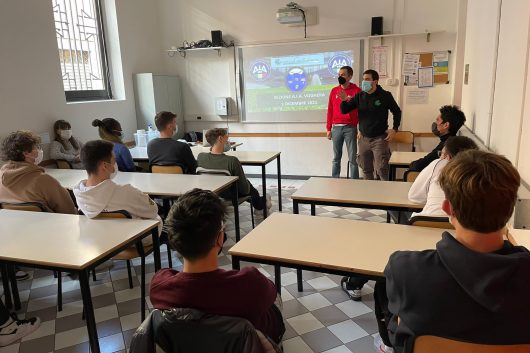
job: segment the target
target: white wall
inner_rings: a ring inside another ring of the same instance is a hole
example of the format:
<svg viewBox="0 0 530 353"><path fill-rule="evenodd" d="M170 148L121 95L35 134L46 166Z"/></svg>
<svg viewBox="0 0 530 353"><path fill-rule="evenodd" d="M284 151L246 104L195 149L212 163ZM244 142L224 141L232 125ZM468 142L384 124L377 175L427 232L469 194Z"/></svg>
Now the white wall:
<svg viewBox="0 0 530 353"><path fill-rule="evenodd" d="M368 2L363 0L337 0L325 5L321 1L309 0L298 3L304 6L318 6L318 25L307 27L308 37L369 35L371 16L384 16L384 30L394 33L422 32L426 29L447 31L432 35L430 43L425 43L425 36L383 40L383 45L391 45L394 49L393 76L401 81L401 56L404 51L454 50L458 0L443 1L401 0L384 0ZM276 9L286 6L284 0L254 2L239 0L225 2L219 7L219 2L211 0L190 1L180 0L158 0L163 47L180 46L184 40L191 41L210 38L210 30L222 30L225 41L232 39L239 44L284 40L303 40L303 27L291 27L278 24L275 19ZM190 53L185 59L178 56L164 58L168 73L178 74L182 78L184 97L184 114L190 116L214 116L212 97L225 95L236 99L233 69L233 57L230 50L225 50L219 58L216 53ZM243 149L282 150L282 169L284 174L299 175L330 175L332 152L331 142L323 138L236 138L244 143ZM399 87L387 87L395 96L404 111L403 128L427 133L440 105L451 103L453 84L430 88L430 101L428 105L408 107L404 102L403 93ZM230 123L230 132L304 132L325 131L325 112L322 113L322 123L282 124L252 124ZM194 122L186 124L186 130L201 131L212 126L225 126L225 123ZM275 174L275 166L271 166L266 172ZM421 145L431 147L433 143L422 141ZM343 174L345 175L346 158L344 158Z"/></svg>
<svg viewBox="0 0 530 353"><path fill-rule="evenodd" d="M136 0L116 1L117 26L120 40L124 92L121 100L70 104L66 103L63 88L54 26L51 0L5 0L0 3L0 119L1 123L0 138L5 137L9 132L20 129L30 129L38 133L47 132L52 136L52 124L57 119L65 119L71 122L75 135L84 141L97 138L97 130L91 126L91 121L96 117L114 117L120 121L125 132L125 139L130 140L136 128L136 120L132 80L132 74L136 72L155 71L161 68L163 55L160 44L160 37L156 7L152 1Z"/></svg>

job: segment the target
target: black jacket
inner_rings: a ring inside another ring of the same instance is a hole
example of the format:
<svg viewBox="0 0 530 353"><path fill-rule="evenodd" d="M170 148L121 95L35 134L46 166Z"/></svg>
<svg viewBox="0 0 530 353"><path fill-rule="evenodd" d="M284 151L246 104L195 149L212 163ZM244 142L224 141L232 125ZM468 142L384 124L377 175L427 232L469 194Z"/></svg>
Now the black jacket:
<svg viewBox="0 0 530 353"><path fill-rule="evenodd" d="M234 352L243 353L264 353L265 351L254 327L249 321L239 318L206 314L198 310L178 308L169 310L154 310L135 332L131 342L130 353L155 353L155 344L166 353L201 353L205 352L214 353ZM280 351L273 342L269 341L275 350Z"/></svg>
<svg viewBox="0 0 530 353"><path fill-rule="evenodd" d="M482 344L530 344L530 306L528 302L530 295L529 275L530 271L530 253L525 247L515 246L506 241L503 248L493 253L478 253L460 244L449 232L444 232L441 240L437 243L436 250L416 251L399 251L391 255L385 270L387 295L389 300L388 310L395 315L388 325L389 336L396 352L401 352L405 339L415 336L426 335L433 335ZM397 326L397 316L401 322Z"/></svg>
<svg viewBox="0 0 530 353"><path fill-rule="evenodd" d="M358 109L359 129L363 136L371 138L384 135L388 127L388 111L390 110L393 115L393 129L398 130L401 120L401 111L390 92L383 90L378 84L376 90L371 95L363 91L356 94L353 98L348 101L341 102L341 113L346 114L356 108Z"/></svg>
<svg viewBox="0 0 530 353"><path fill-rule="evenodd" d="M440 141L438 145L428 154L424 157L412 162L410 166L409 170L414 171L421 171L430 164L434 160L439 158L438 154L443 148L448 138L454 135L446 134L439 137Z"/></svg>

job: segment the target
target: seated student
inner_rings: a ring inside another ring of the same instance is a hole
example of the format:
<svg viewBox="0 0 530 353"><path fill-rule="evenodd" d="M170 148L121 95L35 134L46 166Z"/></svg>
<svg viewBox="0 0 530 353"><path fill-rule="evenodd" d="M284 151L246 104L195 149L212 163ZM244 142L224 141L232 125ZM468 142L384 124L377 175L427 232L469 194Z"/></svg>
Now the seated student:
<svg viewBox="0 0 530 353"><path fill-rule="evenodd" d="M18 203L27 202L37 202L43 205L48 211L60 213L73 214L77 214L72 198L66 189L62 187L58 181L51 176L45 173L45 169L37 165L43 160L43 152L40 146L40 137L30 131L16 131L7 136L3 142L1 152L3 160L8 161L0 169L0 202Z"/></svg>
<svg viewBox="0 0 530 353"><path fill-rule="evenodd" d="M22 338L30 334L39 328L41 321L39 317L35 317L20 320L12 318L8 310L0 298L0 347L11 345Z"/></svg>
<svg viewBox="0 0 530 353"><path fill-rule="evenodd" d="M190 148L187 143L180 142L172 138L178 129L175 113L163 111L156 114L155 119L155 124L160 134L160 138L156 138L150 141L147 146L147 153L149 160L149 164L154 165L178 165L182 167L185 174L194 174L197 167L197 163Z"/></svg>
<svg viewBox="0 0 530 353"><path fill-rule="evenodd" d="M184 257L182 273L172 269L163 269L156 273L150 283L150 299L156 309L185 308L194 308L209 314L246 318L259 330L278 344L285 330L281 313L275 303L277 292L274 284L253 267L246 267L239 271L235 270L226 271L218 268L218 252L222 249L224 234L224 221L226 214L226 206L214 192L195 189L180 197L173 206L166 220L166 225L171 246Z"/></svg>
<svg viewBox="0 0 530 353"><path fill-rule="evenodd" d="M92 122L93 127L98 127L99 134L102 139L113 143L113 149L119 171L126 172L133 172L137 170L130 152L128 148L123 144L122 137L122 129L120 123L116 120L112 118L106 118L102 120L96 119Z"/></svg>
<svg viewBox="0 0 530 353"><path fill-rule="evenodd" d="M237 157L226 155L224 153L224 147L229 138L226 129L219 128L215 128L207 131L205 138L211 146L211 153L199 153L197 160L198 166L207 169L227 170L233 176L238 176L238 192L240 196L246 196L250 194L252 205L255 209L262 210L266 205L269 210L272 205L270 195L265 200L247 179L244 172L241 164ZM228 193L226 198L229 198Z"/></svg>
<svg viewBox="0 0 530 353"><path fill-rule="evenodd" d="M525 247L515 246L504 240L507 224L513 212L520 183L519 173L505 157L478 150L470 150L459 153L443 170L438 181L446 197L441 206L455 228L454 234L444 232L435 250L415 251L398 251L391 255L385 270L388 310L392 316L388 325L390 341L396 351L401 353L406 339L422 335L432 335L470 342L486 344L530 344L530 306L526 304L530 295L528 276L530 272L530 253Z"/></svg>
<svg viewBox="0 0 530 353"><path fill-rule="evenodd" d="M445 143L450 136L456 136L457 133L466 120L465 115L457 106L446 105L439 109L440 113L436 118L435 122L432 123L432 131L440 140L439 144L428 154L424 157L412 162L409 169L413 171L421 171L433 161L437 159Z"/></svg>
<svg viewBox="0 0 530 353"><path fill-rule="evenodd" d="M442 204L445 199L445 196L438 182L440 174L444 167L460 152L471 149L479 149L474 141L467 137L463 136L450 136L446 141L441 153L440 158L433 161L424 169L420 173L415 180L409 191L408 196L410 201L418 203L426 203L421 212L412 213L412 217L417 216L446 217L445 213L442 209Z"/></svg>
<svg viewBox="0 0 530 353"><path fill-rule="evenodd" d="M49 154L50 158L58 160L65 160L69 162L74 169L83 169L83 165L80 161L80 152L82 145L82 143L72 136L72 131L70 123L64 120L57 120L54 124L54 130L55 138L51 143L49 147Z"/></svg>
<svg viewBox="0 0 530 353"><path fill-rule="evenodd" d="M88 141L83 147L81 151L81 159L84 165L88 175L88 179L80 181L75 187L73 191L79 208L87 217L92 218L98 216L102 212L109 212L123 210L128 211L133 218L156 219L161 221L158 215L158 207L154 201L146 194L130 185L119 185L112 181L118 171L112 143L102 140ZM145 237L143 242L145 246L152 243L151 237Z"/></svg>

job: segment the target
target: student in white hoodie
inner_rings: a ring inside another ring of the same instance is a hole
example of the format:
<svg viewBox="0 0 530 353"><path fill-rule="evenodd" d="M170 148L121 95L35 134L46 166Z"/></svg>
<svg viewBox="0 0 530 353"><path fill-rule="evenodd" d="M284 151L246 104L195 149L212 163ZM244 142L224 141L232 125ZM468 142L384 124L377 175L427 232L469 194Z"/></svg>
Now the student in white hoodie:
<svg viewBox="0 0 530 353"><path fill-rule="evenodd" d="M75 186L73 191L76 198L79 209L89 218L93 218L97 216L102 212L109 212L123 210L128 211L133 218L156 219L160 221L159 229L160 231L162 222L158 214L158 207L154 201L146 194L130 185L120 185L112 181L118 171L112 143L104 140L94 140L86 143L81 150L81 160L84 165L88 175L88 179L80 182ZM151 237L146 237L143 242L145 246L152 243Z"/></svg>
<svg viewBox="0 0 530 353"><path fill-rule="evenodd" d="M444 167L460 152L471 149L479 149L474 141L467 137L463 136L452 136L447 139L438 159L431 162L427 167L423 169L415 180L409 191L408 196L410 201L418 203L426 203L421 212L412 213L411 217L418 216L441 217L447 217L447 215L442 209L442 204L445 199L445 195L438 182L439 177Z"/></svg>

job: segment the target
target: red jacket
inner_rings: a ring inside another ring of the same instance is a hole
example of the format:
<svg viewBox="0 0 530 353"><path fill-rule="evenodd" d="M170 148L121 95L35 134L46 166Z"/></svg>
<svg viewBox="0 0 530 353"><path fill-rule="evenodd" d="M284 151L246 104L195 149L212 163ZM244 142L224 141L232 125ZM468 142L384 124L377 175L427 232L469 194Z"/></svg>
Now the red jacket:
<svg viewBox="0 0 530 353"><path fill-rule="evenodd" d="M358 122L358 113L357 109L352 110L349 114L342 114L340 108L341 101L339 97L339 93L342 89L348 94L348 100L354 97L358 93L362 90L355 84L350 82L350 85L344 90L341 85L339 85L333 88L330 93L329 98L326 127L327 131L331 131L332 124L348 124L353 126L357 126Z"/></svg>

